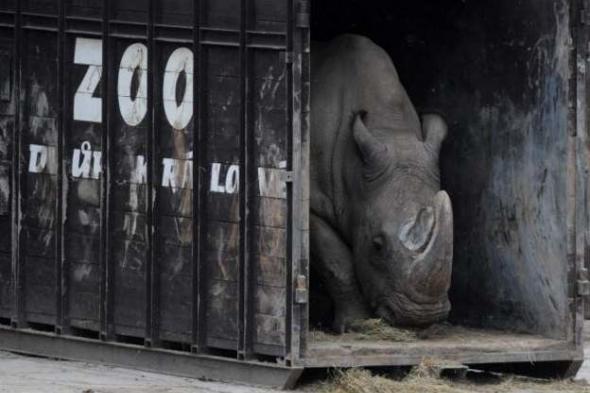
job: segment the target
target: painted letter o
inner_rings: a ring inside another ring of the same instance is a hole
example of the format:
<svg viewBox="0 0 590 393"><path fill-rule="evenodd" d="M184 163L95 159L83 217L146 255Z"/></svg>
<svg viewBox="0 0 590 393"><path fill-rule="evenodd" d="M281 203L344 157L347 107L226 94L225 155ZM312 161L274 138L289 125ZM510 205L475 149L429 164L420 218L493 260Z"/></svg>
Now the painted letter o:
<svg viewBox="0 0 590 393"><path fill-rule="evenodd" d="M118 78L118 99L120 112L123 119L129 126L136 126L140 124L145 117L148 108L147 103L147 86L148 80L147 76L148 66L148 54L147 47L141 43L134 43L127 48L124 53L121 60ZM136 95L133 99L131 90L132 80L135 72L139 72L139 87Z"/></svg>
<svg viewBox="0 0 590 393"><path fill-rule="evenodd" d="M185 128L189 123L193 115L193 52L187 48L181 47L173 51L169 58L165 68L163 83L163 102L165 114L169 122L174 129L180 130ZM184 70L186 78L186 86L183 97L178 106L176 98L178 79Z"/></svg>

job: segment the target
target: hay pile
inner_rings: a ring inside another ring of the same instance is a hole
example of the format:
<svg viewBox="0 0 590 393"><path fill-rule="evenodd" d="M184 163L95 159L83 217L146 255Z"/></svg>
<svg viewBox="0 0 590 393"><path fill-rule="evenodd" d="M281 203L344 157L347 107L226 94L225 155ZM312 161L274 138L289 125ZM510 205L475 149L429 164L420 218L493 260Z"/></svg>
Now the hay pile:
<svg viewBox="0 0 590 393"><path fill-rule="evenodd" d="M358 340L362 341L373 340L380 340L398 342L405 342L416 341L418 338L417 332L410 330L397 328L390 325L380 319L370 319L357 321L351 324L349 332L337 335L335 334L329 334L322 331L310 331L311 341L343 341Z"/></svg>
<svg viewBox="0 0 590 393"><path fill-rule="evenodd" d="M439 378L436 366L436 362L427 360L421 365L413 370L408 376L401 380L396 380L381 376L373 375L370 371L363 369L351 369L347 371L336 371L329 382L325 382L313 388L313 392L326 393L470 393L474 392L481 393L549 393L553 392L568 393L590 393L590 385L568 381L546 381L514 376L502 378L498 383L487 384L471 382L467 379L454 382Z"/></svg>
<svg viewBox="0 0 590 393"><path fill-rule="evenodd" d="M402 329L391 326L381 319L366 319L368 320L355 321L350 328L352 333L360 340L381 340L401 342L415 341L418 338L415 332L410 330Z"/></svg>
<svg viewBox="0 0 590 393"><path fill-rule="evenodd" d="M411 342L421 340L433 340L445 338L452 338L460 340L467 336L472 336L474 332L466 328L452 325L447 322L436 324L424 329L415 328L411 329L395 327L390 325L381 319L369 319L367 320L360 320L352 323L348 332L341 334L330 333L322 330L310 330L310 337L311 341L327 341L331 342L346 341L376 341Z"/></svg>

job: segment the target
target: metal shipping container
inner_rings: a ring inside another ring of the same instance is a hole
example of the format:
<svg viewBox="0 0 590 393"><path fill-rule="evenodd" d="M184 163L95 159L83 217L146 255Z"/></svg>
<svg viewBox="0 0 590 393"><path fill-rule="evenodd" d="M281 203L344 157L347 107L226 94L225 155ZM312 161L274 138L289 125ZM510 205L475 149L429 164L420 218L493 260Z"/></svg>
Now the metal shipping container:
<svg viewBox="0 0 590 393"><path fill-rule="evenodd" d="M305 368L414 365L429 356L482 367L548 367L559 376L573 373L582 362L583 297L588 288L583 263L588 254L586 194L586 119L587 0L466 2L421 0L416 2L336 1L273 0L2 0L0 7L0 349L64 358L101 362L182 375L291 387ZM442 111L450 121L451 133L443 151L441 176L455 206L455 255L451 300L453 305L451 333L409 342L331 340L309 331L310 275L308 250L309 172L310 26L314 38L325 39L348 31L368 35L391 54L417 107Z"/></svg>

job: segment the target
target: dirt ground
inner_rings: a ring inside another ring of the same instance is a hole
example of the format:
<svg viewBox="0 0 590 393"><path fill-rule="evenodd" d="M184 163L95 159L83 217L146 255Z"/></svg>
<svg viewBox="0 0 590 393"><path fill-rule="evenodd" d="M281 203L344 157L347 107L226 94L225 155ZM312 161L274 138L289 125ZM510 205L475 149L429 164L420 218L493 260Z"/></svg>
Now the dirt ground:
<svg viewBox="0 0 590 393"><path fill-rule="evenodd" d="M206 393L265 393L278 392L275 390L255 388L240 385L208 382L112 367L83 363L22 356L0 351L0 393L187 393L191 392ZM576 385L571 390L566 386L547 390L547 386L515 383L513 388L506 384L500 389L493 386L483 386L481 392L493 392L530 393L559 391L564 392L590 392L590 386ZM368 388L365 383L361 390L343 390L338 386L324 386L320 382L305 386L297 391L302 392L353 393L362 392L379 393L393 391L403 393L416 391L410 389L410 385L389 385L383 388ZM575 380L590 382L590 323L587 327L586 361ZM457 392L476 391L472 388L459 384L449 389L445 386L435 392Z"/></svg>

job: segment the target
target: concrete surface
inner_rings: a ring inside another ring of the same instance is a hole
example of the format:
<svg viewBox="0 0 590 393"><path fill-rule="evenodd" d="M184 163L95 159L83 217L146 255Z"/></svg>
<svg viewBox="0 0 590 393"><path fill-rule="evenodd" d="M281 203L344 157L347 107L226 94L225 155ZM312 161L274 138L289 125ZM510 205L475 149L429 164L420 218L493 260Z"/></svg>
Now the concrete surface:
<svg viewBox="0 0 590 393"><path fill-rule="evenodd" d="M586 351L585 356L585 362L580 369L575 379L576 380L584 380L589 383L590 383L590 357L588 353ZM588 351L590 351L590 348L588 348Z"/></svg>
<svg viewBox="0 0 590 393"><path fill-rule="evenodd" d="M260 389L238 385L200 381L191 379L167 376L113 367L94 365L78 362L56 360L21 356L0 351L0 393L189 393L266 393L277 392L274 390Z"/></svg>

